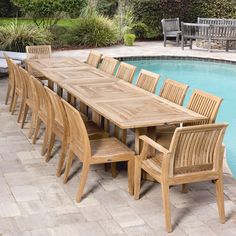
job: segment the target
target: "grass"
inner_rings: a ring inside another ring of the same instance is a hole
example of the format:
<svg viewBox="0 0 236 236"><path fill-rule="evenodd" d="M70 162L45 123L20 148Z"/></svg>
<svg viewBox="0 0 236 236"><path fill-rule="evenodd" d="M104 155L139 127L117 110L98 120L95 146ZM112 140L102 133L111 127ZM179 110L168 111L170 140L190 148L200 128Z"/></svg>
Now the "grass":
<svg viewBox="0 0 236 236"><path fill-rule="evenodd" d="M13 21L17 20L19 24L24 23L30 24L34 24L34 23L32 19L18 18L19 19L13 18L0 18L0 26L3 26ZM75 24L76 20L77 19L62 19L58 21L57 25L67 27L71 27Z"/></svg>

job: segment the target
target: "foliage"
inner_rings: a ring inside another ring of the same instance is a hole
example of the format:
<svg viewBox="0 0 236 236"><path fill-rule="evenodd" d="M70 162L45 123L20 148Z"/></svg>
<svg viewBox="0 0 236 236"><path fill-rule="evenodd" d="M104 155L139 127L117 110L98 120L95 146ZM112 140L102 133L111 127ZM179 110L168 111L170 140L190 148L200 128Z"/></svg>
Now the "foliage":
<svg viewBox="0 0 236 236"><path fill-rule="evenodd" d="M32 17L34 21L37 26L41 26L45 28L50 28L58 22L58 20L62 18L66 13L73 16L78 15L80 14L81 10L86 4L85 0L30 0L32 1L26 0L12 0L15 5L19 7L27 14L31 17Z"/></svg>
<svg viewBox="0 0 236 236"><path fill-rule="evenodd" d="M91 15L93 16L81 17L79 18L77 23L72 32L72 36L73 38L74 44L83 46L94 47L98 47L111 45L117 43L118 32L116 27L112 21L106 17L97 15Z"/></svg>
<svg viewBox="0 0 236 236"><path fill-rule="evenodd" d="M153 36L156 37L161 35L161 18L172 18L179 17L180 21L191 22L196 22L198 17L205 17L228 18L236 18L236 7L235 0L180 0L165 0L167 1L159 0L134 0L132 1L134 13L134 18L135 22L141 22L146 24L150 30L154 32Z"/></svg>
<svg viewBox="0 0 236 236"><path fill-rule="evenodd" d="M25 24L18 24L17 21L16 22L12 22L10 23L6 26L1 26L0 29L0 49L3 50L9 50L14 51L21 52L25 51L25 46L30 45L35 45L50 44L51 39L51 35L49 31L37 27L33 25Z"/></svg>
<svg viewBox="0 0 236 236"><path fill-rule="evenodd" d="M135 38L142 39L148 38L148 36L149 30L147 26L147 25L141 22L139 22L135 24L134 23L131 29L131 33L135 35L137 37Z"/></svg>
<svg viewBox="0 0 236 236"><path fill-rule="evenodd" d="M124 37L124 44L127 46L133 46L136 36L133 34L125 34Z"/></svg>
<svg viewBox="0 0 236 236"><path fill-rule="evenodd" d="M119 32L119 40L122 40L124 36L124 34L129 33L130 33L131 30L134 22L133 9L129 6L131 5L126 5L126 0L119 0L119 5L117 14L114 18L114 20L117 26L118 26Z"/></svg>
<svg viewBox="0 0 236 236"><path fill-rule="evenodd" d="M18 13L18 8L13 5L10 0L1 0L0 3L0 17L9 17L16 16Z"/></svg>
<svg viewBox="0 0 236 236"><path fill-rule="evenodd" d="M118 8L118 6L119 0L99 0L97 6L97 12L98 10L99 14L101 14L105 16L107 16L111 18L112 16L113 18L116 13Z"/></svg>

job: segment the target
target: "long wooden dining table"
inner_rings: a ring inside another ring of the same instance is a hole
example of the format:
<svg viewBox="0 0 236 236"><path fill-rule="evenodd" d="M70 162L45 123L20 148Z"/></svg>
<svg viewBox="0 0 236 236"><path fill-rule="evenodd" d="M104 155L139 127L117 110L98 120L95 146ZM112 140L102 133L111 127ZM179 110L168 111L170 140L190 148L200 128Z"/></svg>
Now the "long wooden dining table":
<svg viewBox="0 0 236 236"><path fill-rule="evenodd" d="M185 108L144 90L132 84L126 82L111 75L105 73L100 70L89 65L75 58L63 57L55 57L48 59L33 59L25 60L26 65L29 66L43 74L50 82L56 84L58 88L58 92L61 96L63 90L64 90L106 119L118 127L123 130L131 129L135 129L135 149L136 153L139 153L139 137L144 131L147 128L173 124L178 124L204 120L208 118L203 116Z"/></svg>

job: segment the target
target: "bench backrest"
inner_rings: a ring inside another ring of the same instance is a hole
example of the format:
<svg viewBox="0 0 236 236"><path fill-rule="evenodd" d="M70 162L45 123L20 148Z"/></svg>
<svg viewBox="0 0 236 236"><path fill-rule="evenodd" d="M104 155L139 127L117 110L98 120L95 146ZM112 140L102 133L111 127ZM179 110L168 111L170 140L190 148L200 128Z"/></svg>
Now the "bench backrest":
<svg viewBox="0 0 236 236"><path fill-rule="evenodd" d="M236 19L226 19L210 18L202 18L198 17L198 24L204 24L217 25L221 25L236 26Z"/></svg>

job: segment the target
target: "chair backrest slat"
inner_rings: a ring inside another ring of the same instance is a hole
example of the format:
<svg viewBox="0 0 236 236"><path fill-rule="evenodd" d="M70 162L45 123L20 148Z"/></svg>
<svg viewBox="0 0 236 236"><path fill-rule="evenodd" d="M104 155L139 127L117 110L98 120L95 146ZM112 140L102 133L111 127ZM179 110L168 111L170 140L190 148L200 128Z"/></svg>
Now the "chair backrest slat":
<svg viewBox="0 0 236 236"><path fill-rule="evenodd" d="M113 58L109 57L105 56L107 57L104 57L100 66L99 69L109 74L114 75L116 68L117 65L119 61Z"/></svg>
<svg viewBox="0 0 236 236"><path fill-rule="evenodd" d="M145 70L141 70L141 71L138 78L136 85L137 86L149 92L154 93L156 89L157 84L160 78L160 75L158 74L153 73Z"/></svg>
<svg viewBox="0 0 236 236"><path fill-rule="evenodd" d="M102 56L102 54L94 50L91 50L88 56L86 63L92 66L97 68L101 60Z"/></svg>
<svg viewBox="0 0 236 236"><path fill-rule="evenodd" d="M51 46L49 45L41 45L39 46L26 46L26 49L27 59L37 59L46 58L50 58L52 53L51 52Z"/></svg>
<svg viewBox="0 0 236 236"><path fill-rule="evenodd" d="M188 85L183 84L173 80L168 79L166 80L165 80L164 84L160 92L160 97L162 97L170 101L179 105L183 105L183 102L186 95L188 89Z"/></svg>
<svg viewBox="0 0 236 236"><path fill-rule="evenodd" d="M117 72L116 77L130 83L132 83L133 79L136 69L136 67L130 64L124 63L125 62L121 62Z"/></svg>
<svg viewBox="0 0 236 236"><path fill-rule="evenodd" d="M196 122L189 124L185 124L188 125L192 125L207 124L214 123L216 119L217 114L220 106L223 100L221 100L223 99L218 97L204 92L199 90L196 90L192 95L189 102L187 106L187 108L208 118L208 120L197 122Z"/></svg>
<svg viewBox="0 0 236 236"><path fill-rule="evenodd" d="M195 172L208 171L218 171L218 162L221 161L223 145L222 144L227 124L211 124L209 125L203 125L187 127L177 128L174 134L170 147L170 166L169 173L171 176L176 175L190 174Z"/></svg>
<svg viewBox="0 0 236 236"><path fill-rule="evenodd" d="M66 101L62 99L63 104L65 108L69 123L69 131L70 135L69 138L70 148L75 152L73 153L78 153L78 155L81 160L85 160L85 158L91 158L91 149L88 134L84 123L79 111L77 110L67 102Z"/></svg>

